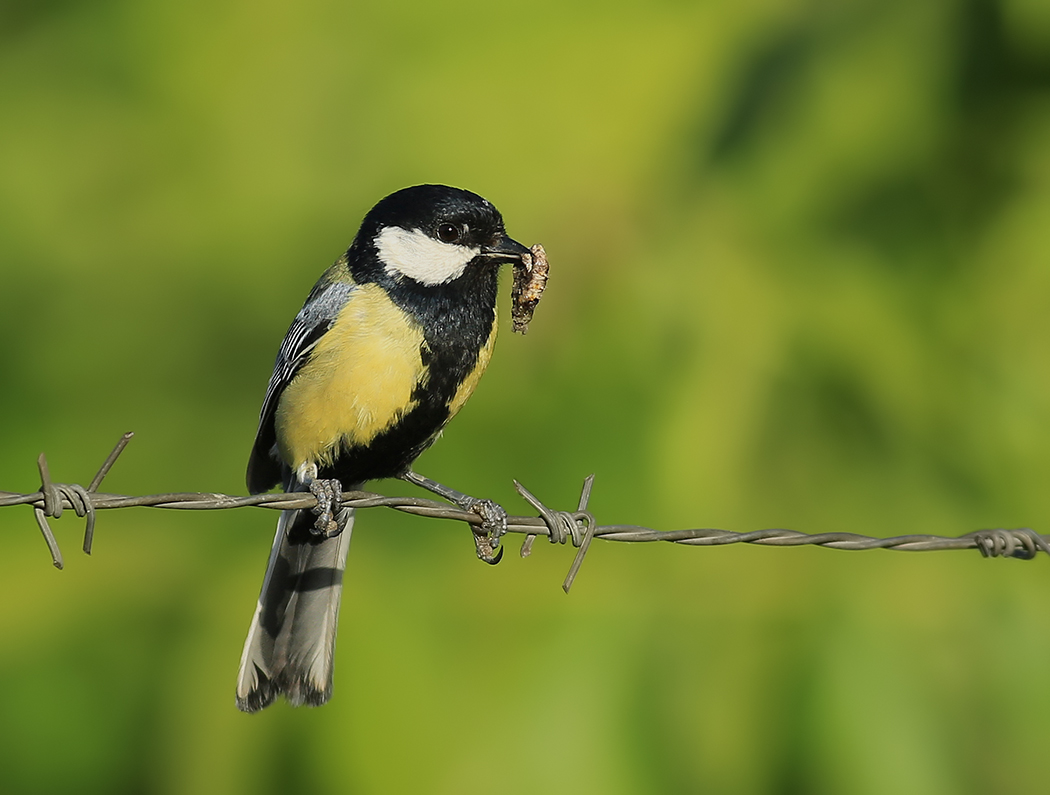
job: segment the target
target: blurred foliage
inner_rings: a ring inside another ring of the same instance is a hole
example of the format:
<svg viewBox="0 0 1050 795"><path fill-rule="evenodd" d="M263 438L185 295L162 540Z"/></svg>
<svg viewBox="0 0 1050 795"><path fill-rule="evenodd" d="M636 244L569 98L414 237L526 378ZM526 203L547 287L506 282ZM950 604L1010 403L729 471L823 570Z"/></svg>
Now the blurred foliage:
<svg viewBox="0 0 1050 795"><path fill-rule="evenodd" d="M604 523L953 535L988 526L1050 527L1043 489L1050 473L1050 262L1050 6L1042 0L579 3L243 3L11 0L0 4L0 338L1 488L35 489L35 455L46 450L55 479L86 483L123 430L139 433L105 485L123 493L193 490L238 492L274 350L315 277L348 244L363 213L385 193L429 180L469 187L496 202L518 240L546 245L555 274L527 338L507 333L475 400L419 465L422 472L520 511L512 476L553 505L570 506L583 475L598 472L593 508ZM3 510L0 789L6 793L416 792L451 793L1030 793L1042 788L1041 753L1050 740L1050 621L1040 608L1050 594L1047 562L982 561L974 552L925 556L809 550L648 548L596 543L569 599L558 588L572 555L539 544L531 559L480 566L462 529L372 510L359 519L345 594L334 700L321 710L272 709L246 717L233 708L234 675L272 534L271 513L104 513L91 560L75 554L81 523L58 522L68 569L52 571L28 510Z"/></svg>

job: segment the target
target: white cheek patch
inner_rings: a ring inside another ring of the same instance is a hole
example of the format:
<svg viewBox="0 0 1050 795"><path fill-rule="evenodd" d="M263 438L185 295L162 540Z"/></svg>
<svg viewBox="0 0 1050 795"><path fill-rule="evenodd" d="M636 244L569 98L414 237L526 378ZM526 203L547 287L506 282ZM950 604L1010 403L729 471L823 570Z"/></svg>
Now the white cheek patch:
<svg viewBox="0 0 1050 795"><path fill-rule="evenodd" d="M424 232L389 226L381 229L374 241L380 260L389 274L393 276L401 275L430 286L441 284L459 277L464 271L468 263L480 253L480 249L444 243L427 236Z"/></svg>

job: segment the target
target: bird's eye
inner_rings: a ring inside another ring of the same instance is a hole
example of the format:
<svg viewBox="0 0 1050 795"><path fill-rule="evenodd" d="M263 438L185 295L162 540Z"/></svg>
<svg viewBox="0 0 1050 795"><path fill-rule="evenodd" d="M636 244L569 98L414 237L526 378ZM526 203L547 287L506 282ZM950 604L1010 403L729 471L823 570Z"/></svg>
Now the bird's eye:
<svg viewBox="0 0 1050 795"><path fill-rule="evenodd" d="M456 226L450 223L442 223L437 228L437 235L440 240L446 243L454 243L460 236L460 229Z"/></svg>

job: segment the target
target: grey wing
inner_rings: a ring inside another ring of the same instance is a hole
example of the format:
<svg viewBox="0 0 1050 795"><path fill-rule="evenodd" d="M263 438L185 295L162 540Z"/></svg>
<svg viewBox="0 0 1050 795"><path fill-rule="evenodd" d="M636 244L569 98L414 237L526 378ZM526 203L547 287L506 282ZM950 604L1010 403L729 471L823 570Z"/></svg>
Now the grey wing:
<svg viewBox="0 0 1050 795"><path fill-rule="evenodd" d="M356 288L355 284L344 282L329 282L315 287L292 323L280 347L263 402L257 434L249 460L246 479L249 493L255 494L267 491L282 480L282 466L277 453L274 417L281 395L307 360L315 346L330 328Z"/></svg>

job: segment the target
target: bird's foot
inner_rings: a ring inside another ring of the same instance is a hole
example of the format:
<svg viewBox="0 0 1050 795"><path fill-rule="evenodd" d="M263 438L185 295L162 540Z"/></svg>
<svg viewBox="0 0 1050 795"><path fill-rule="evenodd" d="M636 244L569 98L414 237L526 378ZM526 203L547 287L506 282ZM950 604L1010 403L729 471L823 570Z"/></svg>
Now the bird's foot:
<svg viewBox="0 0 1050 795"><path fill-rule="evenodd" d="M491 565L498 564L502 557L504 549L501 545L501 538L507 531L507 512L498 504L491 500L470 498L470 501L464 508L482 517L482 525L472 528L477 555L480 560Z"/></svg>
<svg viewBox="0 0 1050 795"><path fill-rule="evenodd" d="M503 552L500 542L501 536L507 532L507 513L503 508L492 500L475 498L450 488L408 469L398 477L403 480L426 489L450 501L462 509L476 514L482 518L481 525L471 527L478 558L487 563L494 565L501 560Z"/></svg>
<svg viewBox="0 0 1050 795"><path fill-rule="evenodd" d="M341 528L336 518L336 513L339 509L342 490L341 482L336 479L314 479L309 482L308 487L317 500L317 505L311 508L311 512L317 517L311 529L314 534L326 538L330 538L339 534Z"/></svg>

